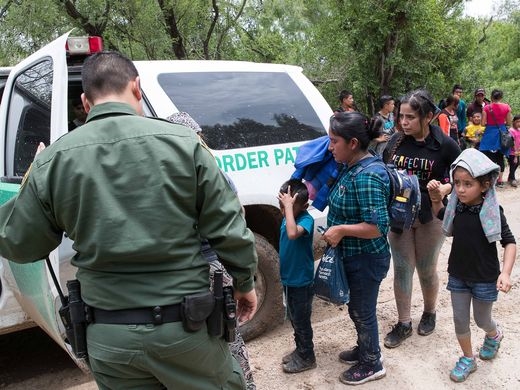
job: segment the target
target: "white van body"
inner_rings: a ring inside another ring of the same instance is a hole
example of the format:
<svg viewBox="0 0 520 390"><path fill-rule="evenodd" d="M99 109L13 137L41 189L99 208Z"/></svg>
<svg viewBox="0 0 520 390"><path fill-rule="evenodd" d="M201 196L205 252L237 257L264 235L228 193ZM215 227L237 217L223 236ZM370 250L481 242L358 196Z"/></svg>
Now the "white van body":
<svg viewBox="0 0 520 390"><path fill-rule="evenodd" d="M140 76L145 114L164 118L178 111L186 111L202 126L204 138L214 154L218 165L231 177L237 188L239 197L246 210L248 227L256 233L259 268L256 276L259 310L254 319L241 328L247 338L252 338L280 323L283 319L277 252L281 217L276 196L281 184L292 176L298 146L307 141L325 135L332 109L298 66L221 61L135 61ZM18 192L20 180L29 165L38 142L51 143L68 132L70 101L74 94L81 94L80 66L67 66L65 48L67 33L10 69L0 68L0 82L9 74L4 90L0 108L0 143L5 156L0 159L0 204ZM70 346L65 342L63 328L58 315L60 299L44 261L21 265L2 259L0 266L0 335L38 324L71 355ZM48 256L63 289L66 281L74 278L75 270L69 263L74 253L69 239L65 238L62 244ZM318 224L324 224L325 214L311 207L310 211Z"/></svg>

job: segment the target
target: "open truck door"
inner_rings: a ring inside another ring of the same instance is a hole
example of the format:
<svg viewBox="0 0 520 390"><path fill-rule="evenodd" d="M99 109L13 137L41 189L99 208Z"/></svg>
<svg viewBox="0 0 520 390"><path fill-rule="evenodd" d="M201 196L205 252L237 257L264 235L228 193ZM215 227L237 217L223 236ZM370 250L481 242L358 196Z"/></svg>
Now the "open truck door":
<svg viewBox="0 0 520 390"><path fill-rule="evenodd" d="M0 160L0 170L2 174L0 182L0 204L6 201L18 192L23 178L34 158L37 146L41 141L47 146L67 132L67 94L68 76L66 54L67 33L36 52L11 69L9 77L5 85L0 112L0 144L5 157ZM17 264L2 258L1 268L4 291L14 297L23 310L30 318L24 318L35 322L74 358L69 345L65 342L64 331L58 313L61 303L57 290L45 262L39 261L27 264ZM65 242L49 255L55 274L60 276L60 258L63 262L64 252L70 253L70 242ZM77 362L80 367L85 368L85 363Z"/></svg>

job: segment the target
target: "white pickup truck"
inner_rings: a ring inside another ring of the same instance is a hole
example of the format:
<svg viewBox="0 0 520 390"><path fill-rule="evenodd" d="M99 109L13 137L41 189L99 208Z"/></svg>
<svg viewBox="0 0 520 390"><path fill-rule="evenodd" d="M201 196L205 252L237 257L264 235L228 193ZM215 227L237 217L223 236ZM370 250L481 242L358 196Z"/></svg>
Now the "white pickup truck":
<svg viewBox="0 0 520 390"><path fill-rule="evenodd" d="M146 115L164 118L178 111L187 111L201 125L206 142L212 150L219 166L230 175L237 187L240 200L245 207L247 224L256 236L259 265L256 277L256 287L259 298L259 309L255 317L240 328L245 338L250 340L283 321L283 312L277 250L281 218L276 197L280 185L291 176L298 147L306 141L325 135L332 109L297 66L221 61L175 61L135 61L140 76ZM65 51L68 35L65 34L12 68L0 68L0 144L3 155L0 159L0 204L17 193L22 178L32 161L38 142L51 143L67 132L72 99L81 95L81 64L71 65L73 46L81 51L85 48L80 41L68 46L71 53ZM3 259L0 263L0 335L38 324L70 354L58 313L60 300L44 261L21 265ZM61 285L74 277L75 270L69 260L74 254L70 241L65 236L62 244L49 256ZM316 219L324 219L324 214L311 207L310 211Z"/></svg>

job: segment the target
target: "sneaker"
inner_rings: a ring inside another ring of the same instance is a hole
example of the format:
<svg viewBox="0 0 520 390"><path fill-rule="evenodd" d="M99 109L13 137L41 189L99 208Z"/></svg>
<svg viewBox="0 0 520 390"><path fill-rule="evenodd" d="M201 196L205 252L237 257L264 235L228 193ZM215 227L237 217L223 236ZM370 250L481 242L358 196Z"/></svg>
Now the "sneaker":
<svg viewBox="0 0 520 390"><path fill-rule="evenodd" d="M359 346L355 346L355 347L349 350L343 351L339 353L339 361L345 364L354 365L358 363L359 361ZM383 356L381 353L380 358L380 362L383 363Z"/></svg>
<svg viewBox="0 0 520 390"><path fill-rule="evenodd" d="M284 373L297 373L316 368L317 367L316 360L312 359L306 360L302 358L297 354L294 354L293 358L282 366Z"/></svg>
<svg viewBox="0 0 520 390"><path fill-rule="evenodd" d="M423 312L417 331L419 335L425 336L429 335L434 331L436 323L436 313L431 313Z"/></svg>
<svg viewBox="0 0 520 390"><path fill-rule="evenodd" d="M357 385L382 378L386 375L386 371L381 362L378 362L376 365L372 366L360 363L356 364L340 375L339 379L342 383L352 385Z"/></svg>
<svg viewBox="0 0 520 390"><path fill-rule="evenodd" d="M499 182L497 182L496 185L497 188L504 188L505 186L505 184L501 181Z"/></svg>
<svg viewBox="0 0 520 390"><path fill-rule="evenodd" d="M463 355L456 364L450 373L450 379L456 382L462 382L466 380L469 375L477 369L477 366L475 358L470 358Z"/></svg>
<svg viewBox="0 0 520 390"><path fill-rule="evenodd" d="M504 335L502 331L497 327L497 331L498 333L496 337L491 337L485 336L483 345L480 349L479 353L479 357L483 360L489 360L494 359L498 351L502 340Z"/></svg>
<svg viewBox="0 0 520 390"><path fill-rule="evenodd" d="M513 180L509 181L509 184L512 185L510 186L515 188L518 187L518 184L516 180Z"/></svg>
<svg viewBox="0 0 520 390"><path fill-rule="evenodd" d="M387 334L384 340L384 346L388 348L393 348L397 347L407 338L411 336L412 332L412 327L411 323L407 324L409 325L399 322L393 326L391 331Z"/></svg>
<svg viewBox="0 0 520 390"><path fill-rule="evenodd" d="M294 355L298 354L297 353L296 349L289 353L287 354L282 357L282 364L285 364L292 360Z"/></svg>

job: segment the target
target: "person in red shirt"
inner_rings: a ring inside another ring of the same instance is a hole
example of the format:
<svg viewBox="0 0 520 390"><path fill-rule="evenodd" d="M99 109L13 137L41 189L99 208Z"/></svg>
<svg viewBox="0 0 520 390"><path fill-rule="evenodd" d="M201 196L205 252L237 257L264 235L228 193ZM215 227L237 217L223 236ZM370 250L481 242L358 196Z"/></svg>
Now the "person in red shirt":
<svg viewBox="0 0 520 390"><path fill-rule="evenodd" d="M504 156L508 154L508 150L501 149L500 136L500 131L507 131L507 126L511 126L512 120L511 107L506 103L502 103L503 93L500 89L493 89L491 96L491 103L484 106L482 114L482 124L485 128L481 141L479 149L500 167L500 172L496 186L503 189L504 185L502 178L505 167Z"/></svg>

